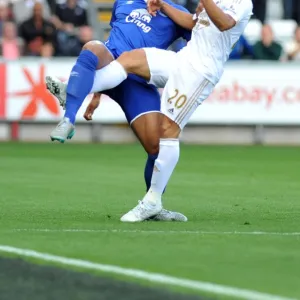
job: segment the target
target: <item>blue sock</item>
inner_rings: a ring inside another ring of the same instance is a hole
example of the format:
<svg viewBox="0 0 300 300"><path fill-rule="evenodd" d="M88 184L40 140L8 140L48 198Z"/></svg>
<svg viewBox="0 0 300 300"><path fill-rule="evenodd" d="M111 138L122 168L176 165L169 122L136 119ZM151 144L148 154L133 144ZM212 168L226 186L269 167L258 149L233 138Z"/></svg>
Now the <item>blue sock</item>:
<svg viewBox="0 0 300 300"><path fill-rule="evenodd" d="M158 156L158 154L153 155L149 154L148 155L148 159L147 159L144 171L144 177L146 185L147 191L148 191L151 186L151 182L154 165L156 160Z"/></svg>
<svg viewBox="0 0 300 300"><path fill-rule="evenodd" d="M66 107L65 117L69 118L72 123L75 124L76 115L86 97L90 92L92 88L94 81L95 72L97 68L98 62L98 58L95 54L88 50L83 50L80 54L71 72L70 77L67 88L67 92Z"/></svg>

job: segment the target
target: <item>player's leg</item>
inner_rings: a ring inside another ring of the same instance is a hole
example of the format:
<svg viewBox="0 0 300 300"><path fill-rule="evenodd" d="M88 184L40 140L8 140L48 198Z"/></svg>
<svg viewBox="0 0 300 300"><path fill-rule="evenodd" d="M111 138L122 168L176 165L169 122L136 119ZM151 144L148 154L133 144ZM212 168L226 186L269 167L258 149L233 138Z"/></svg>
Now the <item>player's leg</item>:
<svg viewBox="0 0 300 300"><path fill-rule="evenodd" d="M181 76L171 76L163 95L162 100L162 105L161 110L164 115L161 128L161 134L159 154L156 161L152 177L151 186L143 200L147 202L160 204L164 188L168 182L179 159L179 142L178 138L181 131L183 129L193 113L202 102L212 93L214 86L200 74L188 68L184 71L181 67ZM189 82L186 81L182 84L185 75L190 74L189 78Z"/></svg>
<svg viewBox="0 0 300 300"><path fill-rule="evenodd" d="M84 46L71 72L67 88L67 92L66 107L65 117L69 118L74 125L76 115L83 102L86 97L90 92L94 82L95 72L96 70L105 66L114 60L114 58L107 48L101 42L97 41L91 41Z"/></svg>
<svg viewBox="0 0 300 300"><path fill-rule="evenodd" d="M123 221L133 222L140 221L152 214L156 207L161 207L162 196L164 188L167 184L179 159L179 142L178 138L181 131L184 127L192 114L202 101L207 98L213 89L213 85L191 68L187 67L183 67L172 73L167 84L162 97L161 111L165 115L162 120L160 145L158 158L156 159L151 182L151 187L139 205L122 217ZM143 214L136 213L142 210Z"/></svg>
<svg viewBox="0 0 300 300"><path fill-rule="evenodd" d="M151 181L155 162L158 156L159 148L159 143L160 137L159 137L161 118L164 116L159 112L150 112L142 115L138 117L131 123L131 127L134 132L147 153L147 158L145 167L144 172L144 176L146 187L147 192L151 185ZM185 222L188 220L186 216L179 212L171 211L164 208L161 212L147 220L160 221L174 221Z"/></svg>
<svg viewBox="0 0 300 300"><path fill-rule="evenodd" d="M102 69L97 71L94 83L91 92L100 92L105 90L109 90L121 84L128 76L128 74L135 74L147 80L150 78L150 74L144 49L137 49L127 52L125 52L118 57L118 59L114 61Z"/></svg>
<svg viewBox="0 0 300 300"><path fill-rule="evenodd" d="M147 153L147 160L144 173L145 177L146 189L150 187L154 164L158 154L159 146L159 128L162 115L160 112L160 96L156 88L152 85L147 84L140 79L131 75L131 76L115 89L109 91L109 92L114 91L113 97L122 108L131 127ZM183 214L163 209L159 214L154 216L153 220L164 221L187 221L187 218Z"/></svg>
<svg viewBox="0 0 300 300"><path fill-rule="evenodd" d="M155 161L158 155L159 149L159 127L161 116L161 112L150 112L139 117L133 122L131 123L131 127L133 131L139 140L141 144L147 153L148 155L144 171L144 176L147 192L150 187L152 174Z"/></svg>
<svg viewBox="0 0 300 300"><path fill-rule="evenodd" d="M50 136L52 140L57 140L63 143L67 138L71 138L74 134L74 127L76 115L84 100L91 90L94 82L95 72L97 68L101 68L115 59L110 52L105 46L105 45L98 41L91 41L85 45L76 62L76 63L72 69L66 90L66 101L65 106L66 110L64 118L51 133ZM48 78L47 83L49 89L52 93L61 95L65 86L64 84L60 84ZM62 106L63 99L58 97Z"/></svg>
<svg viewBox="0 0 300 300"><path fill-rule="evenodd" d="M98 69L100 69L109 64L114 58L112 54L111 53L102 42L98 41L90 41L83 46L82 51L86 50L90 51L97 56L98 60L97 70ZM68 82L65 81L63 82L59 79L53 76L46 76L46 82L47 88L59 101L64 110L66 109L66 91Z"/></svg>
<svg viewBox="0 0 300 300"><path fill-rule="evenodd" d="M174 65L175 52L153 48L143 48L123 53L119 58L100 70L96 71L96 76L93 87L91 92L99 92L112 89L122 83L128 76L128 74L134 74L139 76L159 87L164 87L167 79Z"/></svg>
<svg viewBox="0 0 300 300"><path fill-rule="evenodd" d="M162 115L160 112L160 95L155 87L147 84L138 82L135 80L126 80L129 84L123 85L127 87L125 95L126 99L124 99L123 109L125 113L133 131L148 155L144 171L144 175L147 191L150 187L154 164L159 151L159 128ZM130 89L130 99L128 99L128 92Z"/></svg>
<svg viewBox="0 0 300 300"><path fill-rule="evenodd" d="M127 120L138 139L148 155L145 171L145 178L147 189L150 187L152 172L155 160L157 156L159 148L159 127L161 115L160 110L160 95L155 87L146 83L145 81L138 77L131 74L128 79L127 79L117 87L107 92L115 91L113 99L120 105L125 114Z"/></svg>

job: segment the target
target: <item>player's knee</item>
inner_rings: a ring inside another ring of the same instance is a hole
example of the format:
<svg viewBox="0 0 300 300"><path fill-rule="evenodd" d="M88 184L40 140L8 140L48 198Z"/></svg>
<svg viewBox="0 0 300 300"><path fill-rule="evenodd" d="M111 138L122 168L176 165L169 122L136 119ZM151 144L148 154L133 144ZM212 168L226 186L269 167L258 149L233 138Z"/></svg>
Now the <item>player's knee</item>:
<svg viewBox="0 0 300 300"><path fill-rule="evenodd" d="M91 41L87 42L83 47L82 50L88 50L92 52L96 55L99 55L101 51L101 49L102 43L98 41Z"/></svg>
<svg viewBox="0 0 300 300"><path fill-rule="evenodd" d="M152 141L150 139L145 146L145 149L148 154L153 155L154 155L158 154L159 150L159 138L156 139Z"/></svg>
<svg viewBox="0 0 300 300"><path fill-rule="evenodd" d="M126 51L128 52L123 52L118 59L121 63L122 61L122 65L131 65L133 61L132 52Z"/></svg>
<svg viewBox="0 0 300 300"><path fill-rule="evenodd" d="M159 132L157 129L156 133L152 131L153 132L147 132L149 133L145 135L143 139L143 145L147 153L151 155L155 155L158 154L159 150L159 143L160 139Z"/></svg>
<svg viewBox="0 0 300 300"><path fill-rule="evenodd" d="M134 51L127 51L123 52L120 56L120 60L121 59L127 60L132 59L132 52Z"/></svg>
<svg viewBox="0 0 300 300"><path fill-rule="evenodd" d="M118 60L128 72L134 72L134 71L139 62L138 56L139 57L138 51L140 50L133 50L131 51L123 52L118 59Z"/></svg>

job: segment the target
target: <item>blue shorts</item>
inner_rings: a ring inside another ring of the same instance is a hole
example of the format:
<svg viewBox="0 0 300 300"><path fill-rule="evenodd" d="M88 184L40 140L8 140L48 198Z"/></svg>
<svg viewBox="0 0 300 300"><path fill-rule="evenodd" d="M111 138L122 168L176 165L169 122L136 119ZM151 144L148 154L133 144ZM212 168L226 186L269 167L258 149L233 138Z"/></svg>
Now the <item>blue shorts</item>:
<svg viewBox="0 0 300 300"><path fill-rule="evenodd" d="M120 105L125 114L127 120L130 125L136 119L140 116L152 112L160 112L160 95L156 87L153 85L148 84L145 80L138 76L130 74L127 79L118 86L113 89L101 92L108 96ZM112 54L116 58L118 56L113 49L111 49L107 48Z"/></svg>
<svg viewBox="0 0 300 300"><path fill-rule="evenodd" d="M155 86L149 84L141 81L143 80L134 75L129 75L127 79L118 86L113 89L106 91L102 93L107 95L111 98L118 103L124 112L127 120L129 124L130 124L141 115L146 114L152 112L160 112L160 95Z"/></svg>

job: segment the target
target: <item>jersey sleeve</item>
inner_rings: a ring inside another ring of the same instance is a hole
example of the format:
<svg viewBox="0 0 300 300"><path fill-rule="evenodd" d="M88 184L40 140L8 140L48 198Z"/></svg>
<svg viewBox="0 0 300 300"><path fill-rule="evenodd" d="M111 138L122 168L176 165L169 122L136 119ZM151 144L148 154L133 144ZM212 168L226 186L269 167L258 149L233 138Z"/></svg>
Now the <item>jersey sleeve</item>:
<svg viewBox="0 0 300 300"><path fill-rule="evenodd" d="M115 14L117 3L117 1L115 1L112 9L112 13L110 23L110 27L113 27L113 23L115 22L116 18Z"/></svg>
<svg viewBox="0 0 300 300"><path fill-rule="evenodd" d="M234 0L227 4L225 4L225 8L224 13L228 14L229 15L237 22L238 22L242 19L249 16L249 18L252 14L252 12L253 6L252 1L245 0L247 1L241 0Z"/></svg>

